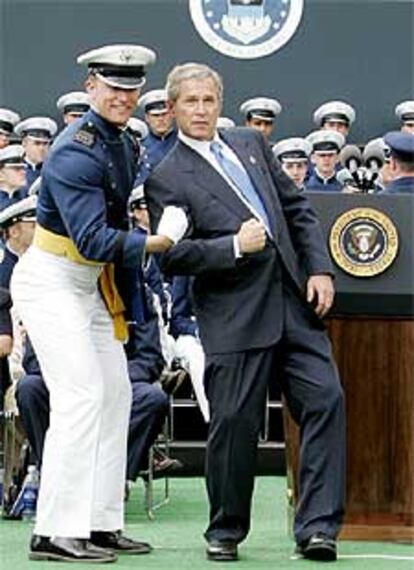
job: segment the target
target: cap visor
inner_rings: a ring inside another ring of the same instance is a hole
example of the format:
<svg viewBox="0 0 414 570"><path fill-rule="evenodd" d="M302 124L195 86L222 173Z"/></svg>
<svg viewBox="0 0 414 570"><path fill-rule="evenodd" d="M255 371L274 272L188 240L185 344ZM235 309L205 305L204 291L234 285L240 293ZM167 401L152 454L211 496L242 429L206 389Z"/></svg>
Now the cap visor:
<svg viewBox="0 0 414 570"><path fill-rule="evenodd" d="M144 85L146 80L145 77L128 77L108 76L104 76L97 72L96 76L102 81L106 84L112 87L115 87L127 90L132 90L140 88Z"/></svg>

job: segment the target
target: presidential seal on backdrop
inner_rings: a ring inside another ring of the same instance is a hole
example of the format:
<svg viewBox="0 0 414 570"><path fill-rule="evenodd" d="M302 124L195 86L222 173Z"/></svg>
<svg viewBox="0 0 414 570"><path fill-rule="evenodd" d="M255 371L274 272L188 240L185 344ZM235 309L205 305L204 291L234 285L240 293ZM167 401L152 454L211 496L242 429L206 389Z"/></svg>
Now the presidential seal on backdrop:
<svg viewBox="0 0 414 570"><path fill-rule="evenodd" d="M344 213L336 219L330 230L329 241L330 251L335 262L344 272L357 277L372 277L383 272L391 266L397 256L399 243L397 230L390 218L381 211L371 208L355 208Z"/></svg>
<svg viewBox="0 0 414 570"><path fill-rule="evenodd" d="M242 59L255 59L271 54L279 49L288 42L296 31L300 23L303 11L304 0L189 0L191 18L197 30L206 43L214 49L227 56Z"/></svg>

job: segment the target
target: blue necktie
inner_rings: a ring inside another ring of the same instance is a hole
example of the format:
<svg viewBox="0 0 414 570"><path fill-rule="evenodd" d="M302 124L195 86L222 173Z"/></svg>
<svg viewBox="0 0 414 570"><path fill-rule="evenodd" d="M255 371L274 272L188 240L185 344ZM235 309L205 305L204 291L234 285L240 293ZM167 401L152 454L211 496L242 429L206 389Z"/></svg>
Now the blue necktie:
<svg viewBox="0 0 414 570"><path fill-rule="evenodd" d="M217 161L222 168L224 172L238 189L247 201L258 214L265 225L268 232L271 235L269 220L266 210L262 201L251 181L246 171L230 159L225 156L221 145L218 141L213 141L210 146L211 150Z"/></svg>

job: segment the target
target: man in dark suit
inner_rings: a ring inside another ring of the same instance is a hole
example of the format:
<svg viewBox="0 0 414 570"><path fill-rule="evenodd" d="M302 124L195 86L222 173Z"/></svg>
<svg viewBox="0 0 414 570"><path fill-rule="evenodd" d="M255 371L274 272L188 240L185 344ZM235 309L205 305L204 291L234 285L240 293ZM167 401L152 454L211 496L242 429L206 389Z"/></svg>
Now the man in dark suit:
<svg viewBox="0 0 414 570"><path fill-rule="evenodd" d="M319 223L306 197L282 171L264 137L253 129L237 128L216 132L216 122L222 108L222 82L217 73L202 64L186 64L173 69L167 80L168 97L179 129L179 142L148 179L146 189L154 229L165 205L173 205L184 210L190 222L186 238L162 257L162 268L166 273L195 275L193 294L201 341L206 353L205 384L211 412L207 449L207 485L210 504L210 520L205 535L208 542L207 557L211 560L237 560L237 546L249 532L257 443L264 411L267 386L278 377L290 409L301 430L300 492L294 528L299 554L317 560L336 560L336 538L344 513L345 430L343 395L322 318L333 303L332 268L325 248Z"/></svg>

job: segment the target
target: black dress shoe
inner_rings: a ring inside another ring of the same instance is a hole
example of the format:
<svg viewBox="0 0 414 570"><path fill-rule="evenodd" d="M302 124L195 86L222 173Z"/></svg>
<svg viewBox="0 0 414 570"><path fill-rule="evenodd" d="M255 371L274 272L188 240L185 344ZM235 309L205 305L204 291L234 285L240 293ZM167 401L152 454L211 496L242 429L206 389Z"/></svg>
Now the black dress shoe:
<svg viewBox="0 0 414 570"><path fill-rule="evenodd" d="M223 541L213 540L208 543L206 552L208 560L217 561L234 561L238 560L238 556L237 543L233 541L229 540Z"/></svg>
<svg viewBox="0 0 414 570"><path fill-rule="evenodd" d="M106 532L102 531L93 531L91 534L90 541L93 545L119 553L134 554L146 554L151 552L152 548L148 543L135 541L122 535L121 531Z"/></svg>
<svg viewBox="0 0 414 570"><path fill-rule="evenodd" d="M96 549L85 539L81 539L61 537L56 537L50 538L37 535L33 535L31 540L29 558L30 560L78 562L99 563L115 562L117 558L113 552L109 552L103 549Z"/></svg>
<svg viewBox="0 0 414 570"><path fill-rule="evenodd" d="M296 553L310 560L321 561L336 561L337 555L336 542L334 538L329 537L323 533L318 532L314 534L308 539L299 544L296 549Z"/></svg>

